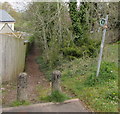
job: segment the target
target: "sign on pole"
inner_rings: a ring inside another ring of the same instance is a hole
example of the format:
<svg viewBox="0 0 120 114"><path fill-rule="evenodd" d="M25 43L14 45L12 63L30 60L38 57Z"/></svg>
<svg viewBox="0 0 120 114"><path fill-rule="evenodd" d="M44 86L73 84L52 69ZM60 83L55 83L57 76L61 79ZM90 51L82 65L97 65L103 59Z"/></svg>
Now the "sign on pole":
<svg viewBox="0 0 120 114"><path fill-rule="evenodd" d="M102 56L104 44L105 40L105 36L107 27L108 20L108 16L107 14L106 19L102 18L100 21L100 25L103 27L104 27L102 39L100 51L98 62L97 72L96 74L97 78L99 75L101 62L102 60Z"/></svg>
<svg viewBox="0 0 120 114"><path fill-rule="evenodd" d="M104 18L103 17L100 21L100 26L104 27L106 22L106 19Z"/></svg>

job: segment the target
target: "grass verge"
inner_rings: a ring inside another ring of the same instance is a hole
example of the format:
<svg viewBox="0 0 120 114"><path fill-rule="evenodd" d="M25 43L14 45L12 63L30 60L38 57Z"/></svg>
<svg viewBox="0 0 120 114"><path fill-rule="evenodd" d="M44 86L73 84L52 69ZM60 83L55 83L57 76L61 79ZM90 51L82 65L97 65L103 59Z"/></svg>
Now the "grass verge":
<svg viewBox="0 0 120 114"><path fill-rule="evenodd" d="M47 102L63 102L68 99L69 99L67 95L63 93L58 91L55 91L51 93L52 94L45 97L41 97L40 101L41 100Z"/></svg>
<svg viewBox="0 0 120 114"><path fill-rule="evenodd" d="M93 111L100 112L118 112L118 100L119 102L118 96L119 92L118 94L118 44L113 44L111 45L106 45L104 49L103 58L100 71L99 77L96 77L97 61L99 59L93 58L83 58L77 59L67 63L64 63L60 66L56 68L62 72L62 86L66 88L66 90L67 90L73 93L79 98L86 103L86 105L92 109ZM51 70L43 64L42 65L43 71L44 71L46 75L50 80L50 73L53 71Z"/></svg>
<svg viewBox="0 0 120 114"><path fill-rule="evenodd" d="M13 101L11 104L12 107L21 106L21 105L25 106L26 105L30 105L30 102L28 101Z"/></svg>

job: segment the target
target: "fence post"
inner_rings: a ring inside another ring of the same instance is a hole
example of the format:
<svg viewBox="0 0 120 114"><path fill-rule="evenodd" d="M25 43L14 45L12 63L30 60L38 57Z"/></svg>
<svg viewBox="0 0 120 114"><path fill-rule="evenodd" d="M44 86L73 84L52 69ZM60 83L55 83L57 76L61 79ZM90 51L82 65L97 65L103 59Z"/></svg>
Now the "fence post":
<svg viewBox="0 0 120 114"><path fill-rule="evenodd" d="M17 88L17 100L19 101L23 101L27 100L27 73L20 73L18 77Z"/></svg>
<svg viewBox="0 0 120 114"><path fill-rule="evenodd" d="M53 71L52 76L52 92L55 91L61 91L60 80L61 76L61 72L57 70L55 71Z"/></svg>

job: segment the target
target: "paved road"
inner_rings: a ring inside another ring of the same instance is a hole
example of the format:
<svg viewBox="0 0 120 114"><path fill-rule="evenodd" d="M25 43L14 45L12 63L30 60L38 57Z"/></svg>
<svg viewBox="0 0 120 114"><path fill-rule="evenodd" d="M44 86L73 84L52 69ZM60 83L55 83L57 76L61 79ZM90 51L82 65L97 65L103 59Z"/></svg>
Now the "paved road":
<svg viewBox="0 0 120 114"><path fill-rule="evenodd" d="M9 108L3 108L3 112L89 112L87 108L78 100L80 99L75 99L67 101L66 101L63 103L44 103L36 104L28 106L13 107Z"/></svg>

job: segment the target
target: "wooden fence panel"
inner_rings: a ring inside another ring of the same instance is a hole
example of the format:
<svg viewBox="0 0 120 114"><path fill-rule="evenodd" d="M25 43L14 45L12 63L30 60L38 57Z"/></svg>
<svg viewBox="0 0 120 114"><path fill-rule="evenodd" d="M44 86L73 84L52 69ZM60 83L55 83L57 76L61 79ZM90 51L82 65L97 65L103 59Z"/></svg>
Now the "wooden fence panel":
<svg viewBox="0 0 120 114"><path fill-rule="evenodd" d="M26 47L26 45L24 45L24 40L20 38L17 38L12 35L11 36L7 35L0 34L0 75L2 78L3 83L5 81L9 81L14 79L18 77L16 76L21 72L23 72L25 63Z"/></svg>

